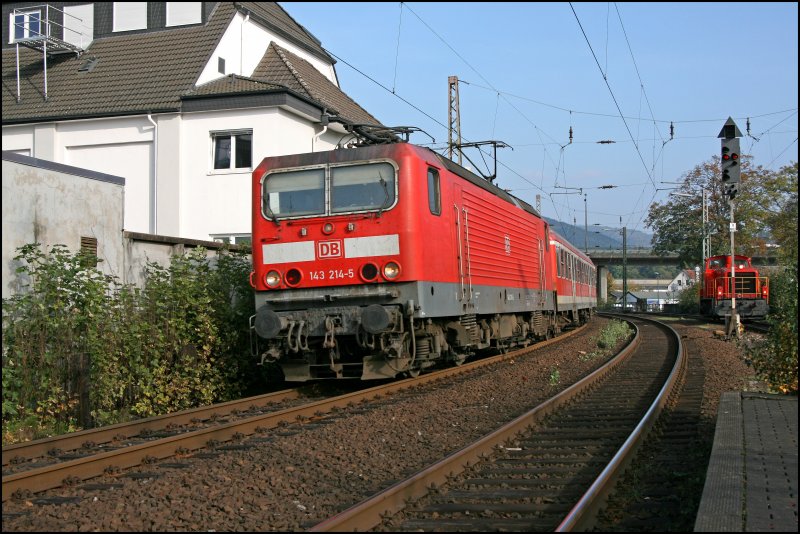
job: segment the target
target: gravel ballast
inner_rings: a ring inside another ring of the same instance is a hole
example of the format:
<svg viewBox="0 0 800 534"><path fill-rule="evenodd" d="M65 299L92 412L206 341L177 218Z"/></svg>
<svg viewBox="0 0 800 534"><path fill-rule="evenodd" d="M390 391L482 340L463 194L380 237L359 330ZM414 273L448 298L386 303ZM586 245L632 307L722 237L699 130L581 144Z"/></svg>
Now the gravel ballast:
<svg viewBox="0 0 800 534"><path fill-rule="evenodd" d="M604 357L592 357L598 335L609 319L596 317L583 331L559 343L493 366L492 370L382 398L377 407L354 406L339 411L331 421L318 426L305 423L292 424L258 436L252 448L225 452L208 459L191 458L179 460L192 464L188 469L164 468L157 463L133 469L133 473L155 473L157 478L102 477L91 482L123 482L122 488L85 491L78 486L49 491L27 499L9 500L3 504L3 531L302 531L490 432L580 379L605 361ZM680 330L690 353L703 357L705 380L702 414L711 433L721 392L735 390L760 390L735 343L716 338L712 329L691 327ZM36 497L79 496L77 502L62 504L35 504Z"/></svg>

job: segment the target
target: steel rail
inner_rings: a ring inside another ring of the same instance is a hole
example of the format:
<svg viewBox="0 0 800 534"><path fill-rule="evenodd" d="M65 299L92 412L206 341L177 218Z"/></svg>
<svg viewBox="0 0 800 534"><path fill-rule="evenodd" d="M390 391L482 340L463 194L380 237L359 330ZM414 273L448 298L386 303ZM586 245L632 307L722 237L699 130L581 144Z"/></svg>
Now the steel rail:
<svg viewBox="0 0 800 534"><path fill-rule="evenodd" d="M264 429L274 428L280 424L294 422L302 418L314 418L320 413L378 396L393 393L459 374L466 373L484 366L519 357L570 337L583 330L585 325L550 340L539 342L519 350L483 359L456 367L435 371L411 378L299 406L215 426L128 447L25 471L2 477L2 500L7 501L17 490L27 490L35 493L63 485L65 480L84 480L102 475L110 470L131 468L154 459L161 459L206 447L211 443L230 441L240 436L247 436Z"/></svg>
<svg viewBox="0 0 800 534"><path fill-rule="evenodd" d="M687 367L687 359L681 340L681 336L670 326L650 318L639 318L652 322L669 331L677 342L677 355L676 362L667 379L646 413L609 463L555 530L557 532L565 532L592 528L597 513L605 503L616 482L629 464L657 420L670 398L685 375Z"/></svg>
<svg viewBox="0 0 800 534"><path fill-rule="evenodd" d="M550 399L486 436L410 477L393 485L377 494L313 526L308 530L318 532L334 531L341 532L364 531L379 525L385 516L395 514L403 509L409 500L417 499L428 493L431 484L439 485L462 472L491 453L495 447L499 446L569 402L613 371L633 354L641 339L638 328L634 325L635 337L617 356L592 373Z"/></svg>
<svg viewBox="0 0 800 534"><path fill-rule="evenodd" d="M2 449L2 466L9 465L12 461L27 460L48 455L51 450L58 449L65 451L81 448L88 442L99 444L109 443L121 436L127 439L147 430L162 430L172 424L187 424L199 419L207 419L215 415L228 415L234 411L264 404L297 398L300 394L295 388L280 391L239 400L190 409L179 412L146 418L135 421L115 424L37 440L10 445Z"/></svg>

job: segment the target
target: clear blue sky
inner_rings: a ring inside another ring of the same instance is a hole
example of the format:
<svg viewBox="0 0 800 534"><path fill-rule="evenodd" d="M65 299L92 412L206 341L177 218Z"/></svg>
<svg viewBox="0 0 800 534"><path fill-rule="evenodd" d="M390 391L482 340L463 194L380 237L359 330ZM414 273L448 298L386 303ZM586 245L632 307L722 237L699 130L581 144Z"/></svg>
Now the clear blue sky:
<svg viewBox="0 0 800 534"><path fill-rule="evenodd" d="M283 8L318 39L337 58L336 69L342 89L386 126L417 126L435 138L434 149L447 146L448 76L459 76L462 141L500 140L514 148L498 149L498 184L534 206L540 193L543 215L567 222L584 223L584 198L571 188L582 188L587 195L588 225L620 226L647 231L642 222L652 201L663 201L673 185L660 182L681 180L683 174L720 152L719 132L730 115L745 135L748 116L752 137L741 138L742 152L753 156L755 163L775 170L798 158L798 3L496 3L282 2ZM492 171L491 148L485 147L486 166L475 148L466 153L478 167ZM412 143L431 144L429 137L414 133ZM568 145L570 126L573 130L573 143ZM605 184L618 186L612 189L597 189ZM674 126L674 138L670 140L670 121Z"/></svg>

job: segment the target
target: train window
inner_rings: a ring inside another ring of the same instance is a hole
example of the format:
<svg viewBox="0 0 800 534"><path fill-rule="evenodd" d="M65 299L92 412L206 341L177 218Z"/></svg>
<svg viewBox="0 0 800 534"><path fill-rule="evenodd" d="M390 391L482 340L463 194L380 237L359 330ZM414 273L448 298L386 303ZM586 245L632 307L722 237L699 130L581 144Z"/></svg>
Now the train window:
<svg viewBox="0 0 800 534"><path fill-rule="evenodd" d="M386 209L392 206L395 200L395 169L390 163L375 163L362 165L342 166L331 168L331 213L337 213L378 209Z"/></svg>
<svg viewBox="0 0 800 534"><path fill-rule="evenodd" d="M264 181L265 209L265 215L269 217L279 217L320 214L324 213L325 172L322 168L278 173L267 176Z"/></svg>
<svg viewBox="0 0 800 534"><path fill-rule="evenodd" d="M428 199L430 212L435 215L440 215L441 211L440 184L438 171L429 167L427 175L428 187Z"/></svg>

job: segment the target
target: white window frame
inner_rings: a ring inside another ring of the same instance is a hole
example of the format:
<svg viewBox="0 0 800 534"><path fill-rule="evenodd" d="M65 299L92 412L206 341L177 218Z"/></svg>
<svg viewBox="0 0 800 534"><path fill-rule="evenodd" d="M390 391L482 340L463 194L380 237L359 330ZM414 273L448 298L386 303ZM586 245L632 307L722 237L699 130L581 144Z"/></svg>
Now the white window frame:
<svg viewBox="0 0 800 534"><path fill-rule="evenodd" d="M147 2L113 2L113 13L112 32L120 32L147 29Z"/></svg>
<svg viewBox="0 0 800 534"><path fill-rule="evenodd" d="M215 242L239 245L244 244L248 244L252 243L252 234L210 234L211 239Z"/></svg>
<svg viewBox="0 0 800 534"><path fill-rule="evenodd" d="M168 27L188 25L193 24L197 24L202 22L202 2L166 2L166 26Z"/></svg>
<svg viewBox="0 0 800 534"><path fill-rule="evenodd" d="M210 153L209 174L219 174L248 172L252 171L253 155L253 129L240 129L238 130L230 130L210 131ZM236 146L235 137L243 135L250 135L250 148L251 152L250 165L245 167L235 167L236 157ZM216 168L217 144L217 139L226 137L230 138L230 147L229 166L224 168Z"/></svg>
<svg viewBox="0 0 800 534"><path fill-rule="evenodd" d="M9 35L9 44L17 43L16 32L16 17L23 16L23 35L19 40L31 39L29 23L30 25L30 15L35 14L39 15L39 32L33 37L44 35L44 22L42 18L42 13L41 9L31 9L31 10L12 12L10 13L9 26L10 30Z"/></svg>

